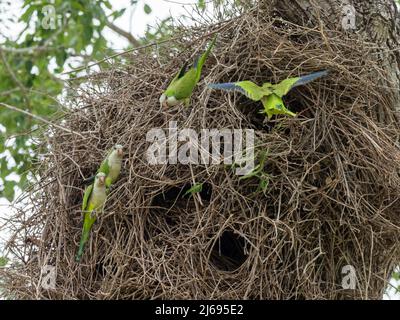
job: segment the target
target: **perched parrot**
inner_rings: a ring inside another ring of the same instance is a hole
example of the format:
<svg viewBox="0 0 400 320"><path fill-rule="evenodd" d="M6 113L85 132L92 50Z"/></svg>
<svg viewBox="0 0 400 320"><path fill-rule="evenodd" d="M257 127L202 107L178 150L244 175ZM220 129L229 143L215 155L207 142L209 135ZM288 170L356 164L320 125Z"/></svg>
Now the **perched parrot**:
<svg viewBox="0 0 400 320"><path fill-rule="evenodd" d="M186 62L170 83L168 87L161 96L159 100L161 105L166 107L170 106L174 106L182 102L184 102L187 107L190 102L190 98L195 87L199 80L200 80L202 68L210 52L214 45L216 40L216 36L215 36L205 52L201 55L195 59L193 66L186 70L188 66L188 62Z"/></svg>
<svg viewBox="0 0 400 320"><path fill-rule="evenodd" d="M229 83L221 83L209 84L208 87L215 89L230 91L237 91L245 95L250 99L254 101L261 101L264 108L263 113L266 113L269 120L274 114L285 114L291 116L295 116L295 114L286 108L282 99L292 88L306 84L316 79L327 75L328 71L324 70L300 77L288 78L277 84L264 83L261 87L250 81L244 81Z"/></svg>
<svg viewBox="0 0 400 320"><path fill-rule="evenodd" d="M121 169L123 153L123 145L116 144L108 153L107 157L103 161L98 169L97 173L102 172L106 174L105 185L108 190L112 184L116 181L120 173Z"/></svg>
<svg viewBox="0 0 400 320"><path fill-rule="evenodd" d="M88 241L90 232L92 226L96 220L96 214L95 216L97 210L103 210L103 206L105 202L106 198L106 173L100 172L96 174L95 180L93 184L86 188L84 195L82 206L82 211L84 215L83 229L78 252L76 257L76 261L79 262L82 256L86 242Z"/></svg>

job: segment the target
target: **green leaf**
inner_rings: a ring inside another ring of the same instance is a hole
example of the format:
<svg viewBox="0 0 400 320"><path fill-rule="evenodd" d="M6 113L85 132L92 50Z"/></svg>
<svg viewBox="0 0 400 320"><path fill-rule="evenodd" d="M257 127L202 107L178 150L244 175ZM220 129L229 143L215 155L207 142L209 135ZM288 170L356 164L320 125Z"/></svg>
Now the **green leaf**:
<svg viewBox="0 0 400 320"><path fill-rule="evenodd" d="M258 176L259 172L260 174L260 169L261 169L260 165L256 165L258 166L254 166L256 167L246 175L240 177L239 180L243 180L248 179L255 176Z"/></svg>
<svg viewBox="0 0 400 320"><path fill-rule="evenodd" d="M104 5L109 9L111 10L112 8L112 6L110 2L108 1L104 1Z"/></svg>
<svg viewBox="0 0 400 320"><path fill-rule="evenodd" d="M263 193L265 193L268 187L269 183L269 179L266 175L266 177L262 177L260 180L258 189L259 188Z"/></svg>
<svg viewBox="0 0 400 320"><path fill-rule="evenodd" d="M25 12L21 15L20 20L21 21L29 22L30 19L32 15L39 7L36 5L30 5Z"/></svg>
<svg viewBox="0 0 400 320"><path fill-rule="evenodd" d="M145 4L143 10L144 8L144 12L147 14L150 14L152 11L151 7L147 4Z"/></svg>
<svg viewBox="0 0 400 320"><path fill-rule="evenodd" d="M126 9L127 8L122 8L124 9L118 10L112 13L112 15L114 19L114 20L120 17L125 13Z"/></svg>
<svg viewBox="0 0 400 320"><path fill-rule="evenodd" d="M198 0L198 5L199 9L203 10L203 11L205 10L206 6L205 0Z"/></svg>
<svg viewBox="0 0 400 320"><path fill-rule="evenodd" d="M197 183L194 185L188 190L186 192L184 195L185 196L191 194L189 195L194 195L192 194L200 192L202 191L203 184L201 183Z"/></svg>
<svg viewBox="0 0 400 320"><path fill-rule="evenodd" d="M6 266L7 262L8 264L9 259L5 257L1 256L0 257L0 267L2 267Z"/></svg>
<svg viewBox="0 0 400 320"><path fill-rule="evenodd" d="M14 192L15 194L14 187L16 183L13 181L4 181L4 190L1 192L4 197L10 202L12 202L14 198Z"/></svg>

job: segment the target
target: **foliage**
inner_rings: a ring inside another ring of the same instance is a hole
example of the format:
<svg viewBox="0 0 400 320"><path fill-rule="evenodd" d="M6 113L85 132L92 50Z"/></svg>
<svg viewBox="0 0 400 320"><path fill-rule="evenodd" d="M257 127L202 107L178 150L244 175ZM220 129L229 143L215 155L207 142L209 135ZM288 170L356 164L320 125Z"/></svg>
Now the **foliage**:
<svg viewBox="0 0 400 320"><path fill-rule="evenodd" d="M5 257L1 256L0 257L0 267L2 267L6 266L7 262L8 264L9 259Z"/></svg>
<svg viewBox="0 0 400 320"><path fill-rule="evenodd" d="M268 187L269 183L269 176L267 172L265 172L265 162L267 158L268 152L269 151L260 151L258 155L258 163L253 170L246 175L243 176L239 178L239 180L243 180L253 178L257 178L259 182L259 183L257 191L261 191L265 193Z"/></svg>
<svg viewBox="0 0 400 320"><path fill-rule="evenodd" d="M198 183L194 184L191 188L186 191L184 195L186 196L187 195L193 195L193 194L201 192L203 187L203 183Z"/></svg>

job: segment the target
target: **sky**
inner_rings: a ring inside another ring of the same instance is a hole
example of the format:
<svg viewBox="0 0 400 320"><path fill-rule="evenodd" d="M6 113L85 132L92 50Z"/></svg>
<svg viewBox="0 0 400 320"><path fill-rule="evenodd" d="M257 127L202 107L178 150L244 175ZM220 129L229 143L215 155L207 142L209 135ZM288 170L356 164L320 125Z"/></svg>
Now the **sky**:
<svg viewBox="0 0 400 320"><path fill-rule="evenodd" d="M136 37L140 37L144 35L147 26L154 26L160 21L170 16L179 17L186 14L191 11L192 6L197 0L139 0L135 8L128 10L119 18L114 23L124 30L131 32ZM122 50L128 45L127 40L113 32L112 30L106 29L104 33L109 42L109 46L116 50ZM11 28L7 29L5 24L0 24L0 32L15 38L22 29L23 25L13 23ZM10 216L13 211L8 201L4 198L0 198L0 227L2 223L1 218ZM21 8L22 0L15 0L12 4L10 12L7 12L8 15L18 17L21 12ZM129 6L131 0L109 0L114 9L121 9ZM382 298L400 300L400 293L396 294L394 289L389 289L387 294ZM9 234L0 231L0 256L2 253L1 247L3 246ZM149 14L145 14L143 8L145 4L149 5L153 11ZM393 278L390 283L395 286L400 285ZM16 195L20 194L19 190ZM0 0L0 7L2 1ZM0 10L1 15L1 7Z"/></svg>

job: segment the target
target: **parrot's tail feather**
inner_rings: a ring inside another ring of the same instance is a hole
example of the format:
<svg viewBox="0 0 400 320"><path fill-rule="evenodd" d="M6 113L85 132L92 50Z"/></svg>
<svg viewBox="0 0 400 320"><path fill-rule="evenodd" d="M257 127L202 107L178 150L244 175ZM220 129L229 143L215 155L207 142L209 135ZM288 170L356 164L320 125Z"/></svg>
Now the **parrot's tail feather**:
<svg viewBox="0 0 400 320"><path fill-rule="evenodd" d="M196 70L197 68L200 73L201 71L201 70L211 51L216 41L217 35L215 35L212 41L205 52L201 55L196 58L193 65Z"/></svg>
<svg viewBox="0 0 400 320"><path fill-rule="evenodd" d="M243 94L247 95L247 92L242 88L235 83L233 82L231 83L216 83L208 84L208 87L212 89L222 90L229 91L237 91Z"/></svg>
<svg viewBox="0 0 400 320"><path fill-rule="evenodd" d="M76 256L76 262L80 262L81 258L82 257L85 245L85 242L81 241L78 252Z"/></svg>
<svg viewBox="0 0 400 320"><path fill-rule="evenodd" d="M308 83L317 79L328 75L328 71L326 70L322 70L324 71L321 71L309 74L310 75L301 76L297 82L293 85L293 87L303 85Z"/></svg>
<svg viewBox="0 0 400 320"><path fill-rule="evenodd" d="M89 236L89 232L83 232L80 242L78 252L76 256L76 262L80 262L82 256L84 251L85 245L87 241Z"/></svg>

